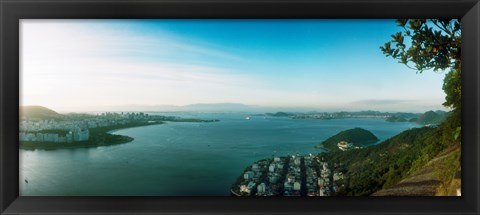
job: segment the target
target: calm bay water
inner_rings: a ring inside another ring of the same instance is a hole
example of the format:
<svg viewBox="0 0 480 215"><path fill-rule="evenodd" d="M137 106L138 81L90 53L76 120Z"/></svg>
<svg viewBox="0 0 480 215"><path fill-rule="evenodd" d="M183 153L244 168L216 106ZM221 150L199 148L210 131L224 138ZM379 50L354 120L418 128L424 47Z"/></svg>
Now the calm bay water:
<svg viewBox="0 0 480 215"><path fill-rule="evenodd" d="M369 130L382 140L389 138L409 128L419 126L413 123L390 123L380 119L342 119L330 120L296 119L254 116L249 120L245 119L246 114L184 114L175 113L176 116L209 119L220 119L220 122L210 123L171 123L119 130L112 133L130 136L136 139L129 143L104 147L81 149L65 149L49 151L41 150L29 151L20 149L20 195L25 196L191 196L228 196L231 185L247 166L257 160L277 155L318 153L322 151L313 146L343 130L359 127ZM30 183L24 183L26 178Z"/></svg>

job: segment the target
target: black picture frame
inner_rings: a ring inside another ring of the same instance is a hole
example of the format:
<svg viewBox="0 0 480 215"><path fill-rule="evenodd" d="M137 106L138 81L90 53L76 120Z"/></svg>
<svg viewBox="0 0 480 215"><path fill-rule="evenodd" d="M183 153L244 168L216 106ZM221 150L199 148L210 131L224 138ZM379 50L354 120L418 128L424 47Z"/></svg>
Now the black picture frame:
<svg viewBox="0 0 480 215"><path fill-rule="evenodd" d="M479 214L479 153L480 135L479 92L480 78L479 74L480 32L480 5L478 0L420 0L416 1L404 0L300 0L256 0L232 0L228 1L214 0L126 0L113 1L101 0L37 0L0 0L0 36L1 40L0 81L0 213L5 214L134 214L292 214ZM223 197L19 197L18 123L19 81L19 19L117 19L120 18L249 18L364 18L462 18L462 88L462 197L342 197L320 198L245 198Z"/></svg>

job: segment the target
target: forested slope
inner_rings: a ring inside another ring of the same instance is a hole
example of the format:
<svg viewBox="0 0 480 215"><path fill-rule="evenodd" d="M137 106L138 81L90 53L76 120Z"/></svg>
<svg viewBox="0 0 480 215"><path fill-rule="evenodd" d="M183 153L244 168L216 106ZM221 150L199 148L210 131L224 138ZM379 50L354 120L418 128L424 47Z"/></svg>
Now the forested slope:
<svg viewBox="0 0 480 215"><path fill-rule="evenodd" d="M327 159L340 164L348 176L346 180L346 187L337 195L370 195L380 190L393 187L403 180L416 173L420 174L422 169L428 167L429 162L436 169L440 164L445 171L436 173L440 179L439 183L448 184L460 170L460 133L457 127L459 118L451 115L449 119L437 127L426 127L411 129L403 132L377 145L368 148L345 151L330 152L323 155ZM448 162L434 162L443 153L447 153L449 149L455 149L459 152L448 157Z"/></svg>

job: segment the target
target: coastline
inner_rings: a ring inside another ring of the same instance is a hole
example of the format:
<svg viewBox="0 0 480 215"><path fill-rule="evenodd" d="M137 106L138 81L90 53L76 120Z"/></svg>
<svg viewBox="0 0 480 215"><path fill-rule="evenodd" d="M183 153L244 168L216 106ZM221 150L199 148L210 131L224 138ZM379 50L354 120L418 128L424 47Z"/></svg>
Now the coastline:
<svg viewBox="0 0 480 215"><path fill-rule="evenodd" d="M326 150L323 152L327 153L330 152L330 149L327 148L321 143L316 145L315 144L314 148L319 149ZM322 151L321 153L323 153Z"/></svg>
<svg viewBox="0 0 480 215"><path fill-rule="evenodd" d="M146 122L138 123L132 123L125 125L119 125L92 129L92 137L87 141L67 143L61 142L33 142L19 141L19 149L26 150L49 150L64 149L87 148L91 148L95 147L115 145L127 143L132 142L134 138L127 136L123 135L111 134L113 132L118 131L124 129L138 127L163 124L165 123L163 121L150 123Z"/></svg>
<svg viewBox="0 0 480 215"><path fill-rule="evenodd" d="M106 131L106 133L114 135L119 135L117 134L112 134L115 132L120 131L126 129L138 127L142 127L146 126L155 125L165 124L166 122L161 121L163 122L147 123L149 124L140 125L130 126L128 127L116 128ZM125 135L121 135L119 136L123 136Z"/></svg>

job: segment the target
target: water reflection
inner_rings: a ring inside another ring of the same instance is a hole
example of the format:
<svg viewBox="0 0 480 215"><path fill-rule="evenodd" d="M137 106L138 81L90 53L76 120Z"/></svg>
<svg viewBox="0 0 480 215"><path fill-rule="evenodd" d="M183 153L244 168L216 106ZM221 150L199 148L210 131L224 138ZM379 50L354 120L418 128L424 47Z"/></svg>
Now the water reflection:
<svg viewBox="0 0 480 215"><path fill-rule="evenodd" d="M158 195L162 196L183 195L229 195L230 186L245 167L257 160L277 155L318 153L314 146L323 140L341 131L355 127L362 127L370 130L381 139L388 138L415 125L411 123L390 123L376 119L348 119L323 121L319 120L294 120L286 118L277 118L267 119L253 117L249 120L245 120L243 115L221 114L223 115L201 115L195 117L212 118L220 118L221 122L204 124L194 123L171 123L119 130L114 133L131 136L136 139L130 143L96 148L76 149L67 149L48 151L41 150L31 151L20 150L20 194L30 196L52 195L56 196L101 195L107 196ZM28 179L28 184L23 180Z"/></svg>

